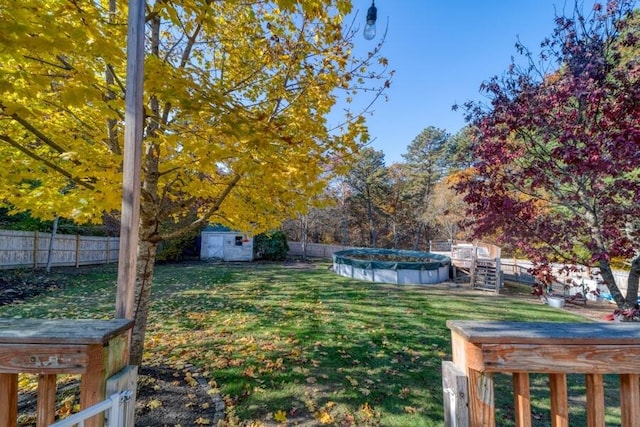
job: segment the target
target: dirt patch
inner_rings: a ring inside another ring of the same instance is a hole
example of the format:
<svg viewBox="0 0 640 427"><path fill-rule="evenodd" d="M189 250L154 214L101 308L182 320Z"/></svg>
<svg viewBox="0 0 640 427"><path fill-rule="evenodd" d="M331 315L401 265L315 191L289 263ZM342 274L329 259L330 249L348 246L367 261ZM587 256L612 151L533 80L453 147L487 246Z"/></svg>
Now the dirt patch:
<svg viewBox="0 0 640 427"><path fill-rule="evenodd" d="M215 426L224 416L225 404L217 392L190 366L180 370L165 366L155 367L142 366L139 371L135 407L135 427L162 427L210 425ZM76 411L79 406L80 376L59 377L57 388L56 417L62 417ZM20 392L18 406L19 416L18 427L36 427L36 409L37 395L36 391Z"/></svg>
<svg viewBox="0 0 640 427"><path fill-rule="evenodd" d="M5 273L0 278L0 306L24 300L46 292L64 287L64 284L58 280L50 278L45 275L23 274L17 273Z"/></svg>
<svg viewBox="0 0 640 427"><path fill-rule="evenodd" d="M218 421L224 418L224 403L215 389L211 388L204 378L200 377L197 372L188 367L182 370L165 367L143 367L139 370L136 403L135 425L140 427L149 426L177 426L217 425Z"/></svg>

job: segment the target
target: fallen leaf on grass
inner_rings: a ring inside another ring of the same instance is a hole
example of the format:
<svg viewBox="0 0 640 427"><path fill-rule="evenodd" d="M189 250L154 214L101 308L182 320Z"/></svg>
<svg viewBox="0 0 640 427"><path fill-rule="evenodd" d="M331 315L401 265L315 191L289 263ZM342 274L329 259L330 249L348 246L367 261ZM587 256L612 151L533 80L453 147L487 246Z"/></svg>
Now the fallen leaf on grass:
<svg viewBox="0 0 640 427"><path fill-rule="evenodd" d="M346 378L350 383L353 387L355 387L359 385L358 381L350 376L346 376Z"/></svg>
<svg viewBox="0 0 640 427"><path fill-rule="evenodd" d="M317 421L324 425L333 423L333 417L325 410L321 410L314 414Z"/></svg>
<svg viewBox="0 0 640 427"><path fill-rule="evenodd" d="M402 388L400 392L399 397L403 399L407 397L407 396L411 394L411 390L409 388L405 387L403 388Z"/></svg>
<svg viewBox="0 0 640 427"><path fill-rule="evenodd" d="M366 419L367 418L371 418L375 415L373 410L367 402L365 402L361 408L360 411Z"/></svg>
<svg viewBox="0 0 640 427"><path fill-rule="evenodd" d="M345 414L342 422L341 425L345 427L349 427L353 425L355 425L355 418L353 415L349 414Z"/></svg>
<svg viewBox="0 0 640 427"><path fill-rule="evenodd" d="M274 420L278 422L286 422L287 420L286 412L279 410L274 413Z"/></svg>
<svg viewBox="0 0 640 427"><path fill-rule="evenodd" d="M147 402L147 407L150 409L156 409L163 406L163 404L160 400L156 399L150 400L148 404Z"/></svg>
<svg viewBox="0 0 640 427"><path fill-rule="evenodd" d="M371 392L370 390L364 387L362 387L359 389L361 393L365 396L368 396Z"/></svg>
<svg viewBox="0 0 640 427"><path fill-rule="evenodd" d="M194 387L198 385L198 381L192 376L190 372L187 372L185 376L185 382L187 382L190 386Z"/></svg>

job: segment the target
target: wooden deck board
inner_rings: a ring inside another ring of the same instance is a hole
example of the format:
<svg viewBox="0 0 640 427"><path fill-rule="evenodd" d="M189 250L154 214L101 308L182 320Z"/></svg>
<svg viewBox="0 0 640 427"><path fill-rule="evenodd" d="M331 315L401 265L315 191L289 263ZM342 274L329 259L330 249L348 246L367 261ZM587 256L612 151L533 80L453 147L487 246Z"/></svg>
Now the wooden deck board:
<svg viewBox="0 0 640 427"><path fill-rule="evenodd" d="M448 320L447 326L470 342L477 344L489 343L496 344L502 343L519 344L581 344L599 345L608 344L617 345L621 344L627 345L640 343L640 327L635 323L588 323L521 322L487 321L468 321Z"/></svg>
<svg viewBox="0 0 640 427"><path fill-rule="evenodd" d="M82 319L0 319L0 344L6 343L17 344L94 344L103 344L107 342L113 337L130 328L133 321L125 319L104 320Z"/></svg>

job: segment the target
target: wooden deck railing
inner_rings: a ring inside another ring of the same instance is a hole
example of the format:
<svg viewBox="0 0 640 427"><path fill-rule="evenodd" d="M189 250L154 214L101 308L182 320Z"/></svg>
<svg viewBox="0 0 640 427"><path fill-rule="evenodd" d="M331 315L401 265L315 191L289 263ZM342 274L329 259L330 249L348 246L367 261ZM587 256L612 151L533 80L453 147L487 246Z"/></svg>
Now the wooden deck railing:
<svg viewBox="0 0 640 427"><path fill-rule="evenodd" d="M86 408L104 400L107 392L107 379L124 369L128 360L128 332L134 322L124 319L106 320L52 319L0 319L0 427L13 427L17 426L18 410L18 374L23 373L38 374L37 418L36 427L44 427L55 422L56 380L58 374L81 374L80 397L81 408ZM97 416L87 421L84 425L88 427L102 427L104 419Z"/></svg>
<svg viewBox="0 0 640 427"><path fill-rule="evenodd" d="M567 392L567 374L585 374L587 427L605 427L605 403L603 374L618 374L620 379L620 410L622 427L640 427L640 325L633 323L538 323L471 321L447 321L452 334L452 348L453 362L443 362L443 381L446 426L495 426L493 373L511 373L513 378L514 418L516 426L532 426L529 373L549 374L551 421L553 427L566 427L570 425Z"/></svg>

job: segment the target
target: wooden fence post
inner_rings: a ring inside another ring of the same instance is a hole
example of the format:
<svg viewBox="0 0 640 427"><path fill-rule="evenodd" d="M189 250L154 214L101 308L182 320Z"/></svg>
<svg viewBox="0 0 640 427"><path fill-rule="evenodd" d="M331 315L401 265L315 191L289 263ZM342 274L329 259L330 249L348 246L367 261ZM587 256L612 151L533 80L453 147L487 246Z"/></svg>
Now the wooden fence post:
<svg viewBox="0 0 640 427"><path fill-rule="evenodd" d="M33 256L34 260L33 268L37 270L38 264L38 252L39 240L38 231L34 231L34 239Z"/></svg>
<svg viewBox="0 0 640 427"><path fill-rule="evenodd" d="M77 234L76 237L75 256L75 265L77 269L80 265L80 253L81 239L79 234Z"/></svg>

